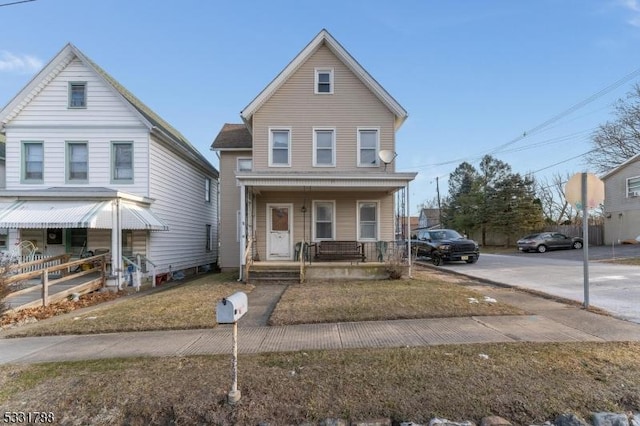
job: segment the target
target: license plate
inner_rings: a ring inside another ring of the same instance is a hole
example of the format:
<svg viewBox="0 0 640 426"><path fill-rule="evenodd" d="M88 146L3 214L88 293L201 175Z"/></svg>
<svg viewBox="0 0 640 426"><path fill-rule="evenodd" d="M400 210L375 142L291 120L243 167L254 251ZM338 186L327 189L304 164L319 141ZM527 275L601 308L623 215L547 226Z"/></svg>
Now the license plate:
<svg viewBox="0 0 640 426"><path fill-rule="evenodd" d="M461 260L468 260L468 256L461 256Z"/></svg>

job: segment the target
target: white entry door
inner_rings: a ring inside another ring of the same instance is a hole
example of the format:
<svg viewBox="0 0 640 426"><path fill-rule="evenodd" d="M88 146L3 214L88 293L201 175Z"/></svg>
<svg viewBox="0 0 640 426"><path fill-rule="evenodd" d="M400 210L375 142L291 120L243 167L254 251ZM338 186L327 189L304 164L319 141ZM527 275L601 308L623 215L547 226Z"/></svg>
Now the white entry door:
<svg viewBox="0 0 640 426"><path fill-rule="evenodd" d="M267 204L267 242L268 260L288 260L292 259L292 238L291 225L293 221L293 206L289 204Z"/></svg>

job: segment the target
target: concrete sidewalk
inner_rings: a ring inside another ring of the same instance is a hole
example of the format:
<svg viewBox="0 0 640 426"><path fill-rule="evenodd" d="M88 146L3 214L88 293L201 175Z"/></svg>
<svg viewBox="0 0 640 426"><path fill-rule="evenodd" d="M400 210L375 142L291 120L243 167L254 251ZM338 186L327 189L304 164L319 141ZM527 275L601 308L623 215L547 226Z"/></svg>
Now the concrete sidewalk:
<svg viewBox="0 0 640 426"><path fill-rule="evenodd" d="M483 294L528 311L532 315L512 316L493 316L385 321L267 327L239 324L239 353L252 353L324 349L371 348L502 342L640 341L640 325L585 311L579 307L567 305L512 289L483 286L477 288ZM224 325L214 329L198 330L141 332L75 336L60 336L8 339L0 339L0 363L33 363L37 362L147 356L153 357L210 354L229 354L231 350L231 325ZM265 299L264 309L272 309L273 300L269 304ZM260 321L257 311L251 322ZM260 297L268 299L267 292Z"/></svg>

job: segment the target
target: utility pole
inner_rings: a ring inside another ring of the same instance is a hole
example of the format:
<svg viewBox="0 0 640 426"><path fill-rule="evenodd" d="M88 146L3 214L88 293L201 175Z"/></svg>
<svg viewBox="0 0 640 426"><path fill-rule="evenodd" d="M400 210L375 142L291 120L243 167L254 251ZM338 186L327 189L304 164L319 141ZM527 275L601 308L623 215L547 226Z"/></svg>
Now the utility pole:
<svg viewBox="0 0 640 426"><path fill-rule="evenodd" d="M442 227L442 215L441 204L439 188L439 177L436 177L436 181L437 201L438 205L439 221L439 225L441 229Z"/></svg>

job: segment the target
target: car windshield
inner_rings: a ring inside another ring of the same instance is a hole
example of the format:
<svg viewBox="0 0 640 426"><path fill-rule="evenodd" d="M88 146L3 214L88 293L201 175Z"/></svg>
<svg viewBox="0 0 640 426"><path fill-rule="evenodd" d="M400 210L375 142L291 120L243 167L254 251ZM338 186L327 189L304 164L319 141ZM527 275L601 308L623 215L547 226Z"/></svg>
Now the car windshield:
<svg viewBox="0 0 640 426"><path fill-rule="evenodd" d="M457 231L453 230L438 230L434 231L430 231L431 239L435 240L460 239L463 238Z"/></svg>

